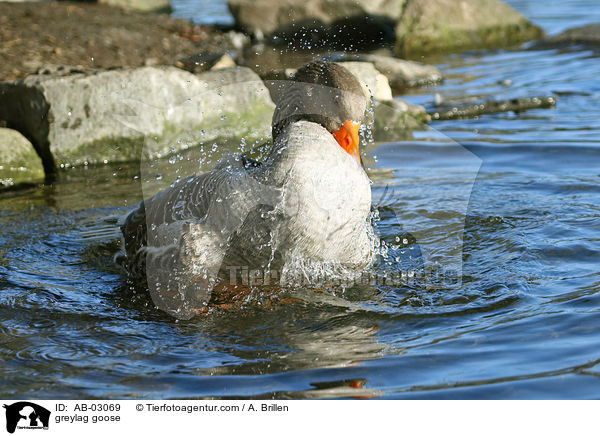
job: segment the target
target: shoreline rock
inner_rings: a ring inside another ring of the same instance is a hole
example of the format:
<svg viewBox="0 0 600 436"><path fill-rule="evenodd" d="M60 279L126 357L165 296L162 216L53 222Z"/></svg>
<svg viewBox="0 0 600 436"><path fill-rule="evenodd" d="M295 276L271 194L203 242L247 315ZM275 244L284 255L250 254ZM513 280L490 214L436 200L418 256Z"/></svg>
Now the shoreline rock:
<svg viewBox="0 0 600 436"><path fill-rule="evenodd" d="M385 42L393 42L395 24L402 13L406 0L307 0L300 2L293 0L228 0L228 6L238 28L252 35L259 40L266 36L270 37L275 41L293 41L298 48L319 45L354 47L361 45L379 45Z"/></svg>
<svg viewBox="0 0 600 436"><path fill-rule="evenodd" d="M34 75L22 80L0 84L0 119L29 139L42 159L47 175L54 173L56 165L67 164L72 165L127 161L136 161L142 158L162 157L220 137L243 138L249 142L269 138L272 113L274 106L267 90L260 78L249 69L242 67L229 68L195 75L173 67L142 67L138 68L61 75Z"/></svg>
<svg viewBox="0 0 600 436"><path fill-rule="evenodd" d="M552 48L563 47L573 45L600 46L600 24L597 23L568 29L555 36L543 39L534 44L533 48Z"/></svg>
<svg viewBox="0 0 600 436"><path fill-rule="evenodd" d="M20 183L29 182L42 182L44 179L44 171L41 160L31 143L21 134L16 130L0 127L0 187L12 186Z"/></svg>
<svg viewBox="0 0 600 436"><path fill-rule="evenodd" d="M390 100L393 98L391 89L387 77L382 74L376 69L374 65L368 62L350 61L336 62L336 63L342 66L356 76L364 87L366 97L369 98L371 97L375 100Z"/></svg>
<svg viewBox="0 0 600 436"><path fill-rule="evenodd" d="M458 52L473 49L496 48L509 46L543 37L544 32L507 4L499 0L462 0L458 3L454 0L421 0L417 1L409 1L396 28L395 54L401 57L418 55L435 52Z"/></svg>
<svg viewBox="0 0 600 436"><path fill-rule="evenodd" d="M143 12L151 12L170 13L173 9L169 0L97 0L99 4L103 4L109 6L135 10Z"/></svg>
<svg viewBox="0 0 600 436"><path fill-rule="evenodd" d="M505 112L521 112L533 109L550 109L556 106L557 97L527 97L510 100L492 101L485 101L478 103L445 108L441 108L437 110L429 112L431 119L437 121L443 121L461 119L475 118L481 115Z"/></svg>
<svg viewBox="0 0 600 436"><path fill-rule="evenodd" d="M353 61L368 62L374 65L377 70L388 78L391 87L395 90L403 90L407 88L435 85L441 83L443 79L442 73L434 66L410 60L401 59L385 55L366 53L359 53L357 54L348 54L338 55L333 58L337 61Z"/></svg>

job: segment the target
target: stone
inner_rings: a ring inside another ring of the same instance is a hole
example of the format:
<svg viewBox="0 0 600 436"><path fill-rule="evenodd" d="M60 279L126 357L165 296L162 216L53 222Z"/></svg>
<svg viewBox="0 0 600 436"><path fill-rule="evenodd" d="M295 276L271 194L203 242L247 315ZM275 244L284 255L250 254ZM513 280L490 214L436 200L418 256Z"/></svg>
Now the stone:
<svg viewBox="0 0 600 436"><path fill-rule="evenodd" d="M131 161L161 157L219 138L231 139L243 138L247 141L267 141L270 137L270 127L274 105L264 84L257 75L248 68L238 67L206 72L197 75L172 67L148 67L143 67L59 75L33 75L24 79L0 84L0 119L29 139L41 157L47 173L52 173L56 165L65 164L71 165Z"/></svg>
<svg viewBox="0 0 600 436"><path fill-rule="evenodd" d="M376 69L387 77L392 88L399 89L411 87L435 85L440 83L443 79L442 73L435 66L429 65L419 62L372 54L368 54L359 56L359 60L372 63Z"/></svg>
<svg viewBox="0 0 600 436"><path fill-rule="evenodd" d="M363 86L367 98L372 98L375 100L390 100L393 98L391 89L387 77L382 74L369 62L358 62L351 61L347 62L338 62L336 63L344 67L357 77Z"/></svg>
<svg viewBox="0 0 600 436"><path fill-rule="evenodd" d="M10 186L24 182L43 182L44 178L44 172L41 159L36 152L33 146L25 137L15 130L0 127L0 186Z"/></svg>
<svg viewBox="0 0 600 436"><path fill-rule="evenodd" d="M600 45L600 24L590 24L584 26L568 29L558 35L548 38L543 39L536 44L536 48L541 47L541 48L550 47L560 47L562 46L579 44L584 45L591 45L596 46Z"/></svg>
<svg viewBox="0 0 600 436"><path fill-rule="evenodd" d="M98 0L98 3L120 8L127 9L136 10L146 12L171 12L172 8L169 0Z"/></svg>
<svg viewBox="0 0 600 436"><path fill-rule="evenodd" d="M442 73L434 66L414 61L401 59L381 54L364 54L345 54L336 57L340 60L368 62L374 65L377 70L388 78L390 86L394 89L402 89L411 87L435 85L443 81Z"/></svg>
<svg viewBox="0 0 600 436"><path fill-rule="evenodd" d="M236 67L236 64L232 57L228 54L224 54L218 58L215 62L210 69L211 70L216 70L228 68Z"/></svg>
<svg viewBox="0 0 600 436"><path fill-rule="evenodd" d="M176 66L190 72L199 73L206 71L235 67L236 63L230 55L226 53L216 53L204 52L181 60L177 62Z"/></svg>
<svg viewBox="0 0 600 436"><path fill-rule="evenodd" d="M412 138L412 132L416 130L425 130L431 119L423 106L413 104L397 98L386 101L375 101L373 105L373 110L366 124L372 123L373 139L376 141L394 141Z"/></svg>
<svg viewBox="0 0 600 436"><path fill-rule="evenodd" d="M434 52L458 52L471 49L503 47L541 38L544 34L540 28L534 25L522 15L504 2L496 0L420 0L408 2L396 29L396 37L395 54L400 57L412 56Z"/></svg>
<svg viewBox="0 0 600 436"><path fill-rule="evenodd" d="M300 44L301 40L309 44L319 41L331 45L338 43L358 44L362 42L370 42L374 44L393 38L393 29L396 22L401 16L406 0L307 0L300 2L293 0L229 0L228 5L238 28L256 36L273 35L293 40Z"/></svg>

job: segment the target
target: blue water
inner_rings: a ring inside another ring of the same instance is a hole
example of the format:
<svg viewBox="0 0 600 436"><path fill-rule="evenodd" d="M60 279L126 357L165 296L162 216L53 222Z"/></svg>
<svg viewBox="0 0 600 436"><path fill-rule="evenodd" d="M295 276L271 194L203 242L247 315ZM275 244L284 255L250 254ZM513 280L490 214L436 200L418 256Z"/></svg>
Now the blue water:
<svg viewBox="0 0 600 436"><path fill-rule="evenodd" d="M209 316L179 323L155 309L147 294L133 294L110 260L117 244L112 236L94 232L96 222L106 216L127 212L142 198L135 167L121 166L71 170L54 186L0 196L0 315L1 397L28 398L326 398L349 397L404 398L600 398L600 81L599 53L583 46L563 49L476 52L445 57L438 62L447 79L441 86L414 90L402 98L433 108L436 96L446 102L539 95L558 95L557 108L482 116L477 119L433 122L429 130L415 133L415 139L370 145L366 161L379 217L375 225L391 255L377 266L381 274L408 269L409 262L459 265L461 282L447 284L434 278L409 277L401 283L356 286L328 294L306 291L289 291L290 303L269 305L259 295L240 310L220 310ZM552 34L572 26L600 20L595 0L537 2L512 0L508 2ZM176 13L201 22L225 22L229 19L221 3L214 3L214 14L200 4L174 2Z"/></svg>

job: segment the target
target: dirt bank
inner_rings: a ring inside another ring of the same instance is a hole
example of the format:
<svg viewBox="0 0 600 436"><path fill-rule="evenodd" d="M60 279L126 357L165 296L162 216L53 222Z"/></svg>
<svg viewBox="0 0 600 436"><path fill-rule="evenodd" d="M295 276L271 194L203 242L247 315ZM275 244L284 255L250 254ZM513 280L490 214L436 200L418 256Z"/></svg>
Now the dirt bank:
<svg viewBox="0 0 600 436"><path fill-rule="evenodd" d="M173 18L165 14L150 14L123 10L102 5L87 3L52 2L30 3L0 3L0 81L10 80L27 76L45 64L71 65L95 68L107 68L121 66L136 66L152 64L163 65L175 65L182 59L203 52L220 52L232 48L231 38L221 30L207 26L196 26L185 20Z"/></svg>

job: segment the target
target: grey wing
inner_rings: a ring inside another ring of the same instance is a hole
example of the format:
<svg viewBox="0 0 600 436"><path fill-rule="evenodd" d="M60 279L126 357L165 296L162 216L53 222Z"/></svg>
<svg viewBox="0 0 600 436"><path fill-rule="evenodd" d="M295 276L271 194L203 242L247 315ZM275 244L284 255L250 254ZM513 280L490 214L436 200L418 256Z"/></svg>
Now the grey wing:
<svg viewBox="0 0 600 436"><path fill-rule="evenodd" d="M160 308L179 318L193 317L193 308L206 301L214 284L231 237L241 227L249 213L261 202L274 203L279 193L277 189L260 183L255 176L260 172L260 165L242 156L233 156L222 161L209 173L188 178L142 204L128 216L122 228L127 256L127 269L134 280L145 278L155 304Z"/></svg>

